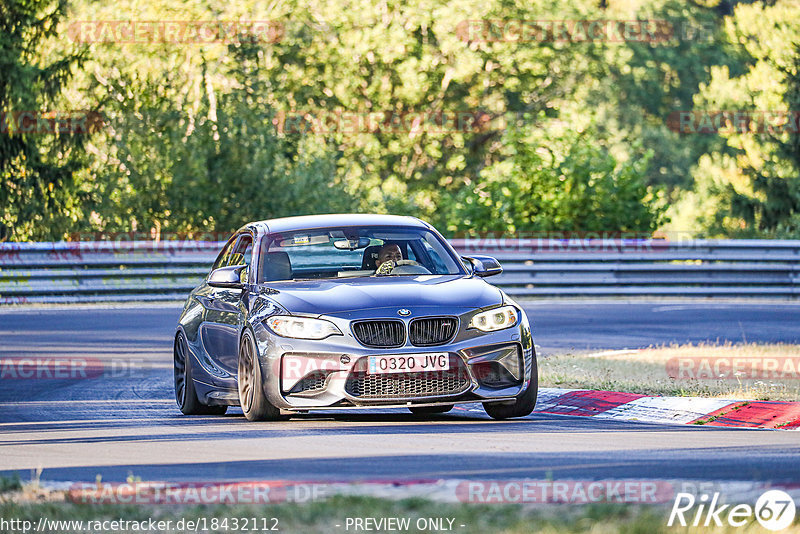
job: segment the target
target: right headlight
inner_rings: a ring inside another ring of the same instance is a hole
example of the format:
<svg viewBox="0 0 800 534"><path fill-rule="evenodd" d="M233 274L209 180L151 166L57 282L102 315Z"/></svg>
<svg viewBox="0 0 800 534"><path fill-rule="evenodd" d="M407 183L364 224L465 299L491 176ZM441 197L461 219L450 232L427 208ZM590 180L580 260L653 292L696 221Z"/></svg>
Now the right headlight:
<svg viewBox="0 0 800 534"><path fill-rule="evenodd" d="M267 319L265 322L269 328L279 336L291 338L319 340L324 339L332 335L342 335L339 329L332 323L326 320L293 316L274 316Z"/></svg>
<svg viewBox="0 0 800 534"><path fill-rule="evenodd" d="M512 327L517 324L519 317L519 312L514 306L502 306L483 312L479 313L473 316L469 324L468 328L475 328L484 332L488 332L500 330Z"/></svg>

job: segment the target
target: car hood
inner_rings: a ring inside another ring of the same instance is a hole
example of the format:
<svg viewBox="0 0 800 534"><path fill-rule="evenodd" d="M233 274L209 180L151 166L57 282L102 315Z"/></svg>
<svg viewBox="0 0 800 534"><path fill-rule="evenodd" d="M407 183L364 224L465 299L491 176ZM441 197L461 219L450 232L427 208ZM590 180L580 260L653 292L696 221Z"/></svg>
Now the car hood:
<svg viewBox="0 0 800 534"><path fill-rule="evenodd" d="M502 304L502 294L500 290L479 278L450 275L424 275L416 276L381 277L283 282L270 282L267 286L278 291L268 297L292 314L354 316L359 312L381 308L410 309L414 315L424 312L419 308L436 308L447 313L457 313Z"/></svg>

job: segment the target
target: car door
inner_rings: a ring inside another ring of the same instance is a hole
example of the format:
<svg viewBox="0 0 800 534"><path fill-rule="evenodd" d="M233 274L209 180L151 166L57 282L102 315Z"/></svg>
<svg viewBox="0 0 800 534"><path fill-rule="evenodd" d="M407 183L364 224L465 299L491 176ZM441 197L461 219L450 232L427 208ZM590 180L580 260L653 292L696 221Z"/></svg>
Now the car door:
<svg viewBox="0 0 800 534"><path fill-rule="evenodd" d="M205 303L206 314L203 330L204 341L207 351L221 369L232 375L236 374L238 363L238 342L240 326L243 322L247 295L247 287L243 290L211 287ZM223 260L216 268L228 266L244 265L248 266L241 273L243 283L247 284L249 267L252 261L253 239L251 233L245 232L238 236L228 254L220 258Z"/></svg>

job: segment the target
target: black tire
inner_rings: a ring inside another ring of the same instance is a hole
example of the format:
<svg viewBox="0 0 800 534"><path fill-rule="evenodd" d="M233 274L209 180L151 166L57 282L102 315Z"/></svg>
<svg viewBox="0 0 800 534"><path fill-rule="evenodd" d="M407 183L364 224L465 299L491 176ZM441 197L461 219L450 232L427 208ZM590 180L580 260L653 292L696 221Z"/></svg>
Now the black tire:
<svg viewBox="0 0 800 534"><path fill-rule="evenodd" d="M494 419L506 419L511 418L524 417L531 414L535 407L538 393L538 369L535 354L532 364L532 375L527 388L523 394L511 403L483 403L484 409L488 415Z"/></svg>
<svg viewBox="0 0 800 534"><path fill-rule="evenodd" d="M280 410L271 404L264 394L262 373L255 343L252 334L247 329L242 336L240 343L238 369L238 388L241 407L246 418L251 421L276 420L280 418Z"/></svg>
<svg viewBox="0 0 800 534"><path fill-rule="evenodd" d="M420 415L431 414L435 414L446 413L453 409L454 405L450 405L432 406L427 406L409 407L409 409L412 413Z"/></svg>
<svg viewBox="0 0 800 534"><path fill-rule="evenodd" d="M185 336L181 331L176 336L174 347L174 381L176 401L182 413L186 415L222 415L226 413L228 406L209 406L201 403L198 399L192 376L192 359Z"/></svg>

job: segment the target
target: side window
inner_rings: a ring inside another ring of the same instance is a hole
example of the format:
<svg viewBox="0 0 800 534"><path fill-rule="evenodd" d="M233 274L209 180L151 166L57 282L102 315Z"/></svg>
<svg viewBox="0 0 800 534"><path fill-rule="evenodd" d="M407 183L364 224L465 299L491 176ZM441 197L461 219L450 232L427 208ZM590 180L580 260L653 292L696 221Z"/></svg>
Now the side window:
<svg viewBox="0 0 800 534"><path fill-rule="evenodd" d="M229 266L244 265L248 265L247 269L242 270L241 275L241 281L246 284L247 280L247 274L252 261L252 252L253 248L252 243L252 237L248 234L243 234L238 240L229 258L228 263Z"/></svg>
<svg viewBox="0 0 800 534"><path fill-rule="evenodd" d="M247 233L238 240L228 260L228 265L247 265L249 266L253 256L253 239Z"/></svg>
<svg viewBox="0 0 800 534"><path fill-rule="evenodd" d="M228 265L228 261L230 257L231 253L236 242L236 238L231 238L225 246L224 246L222 251L219 255L212 267L212 270L214 270Z"/></svg>

